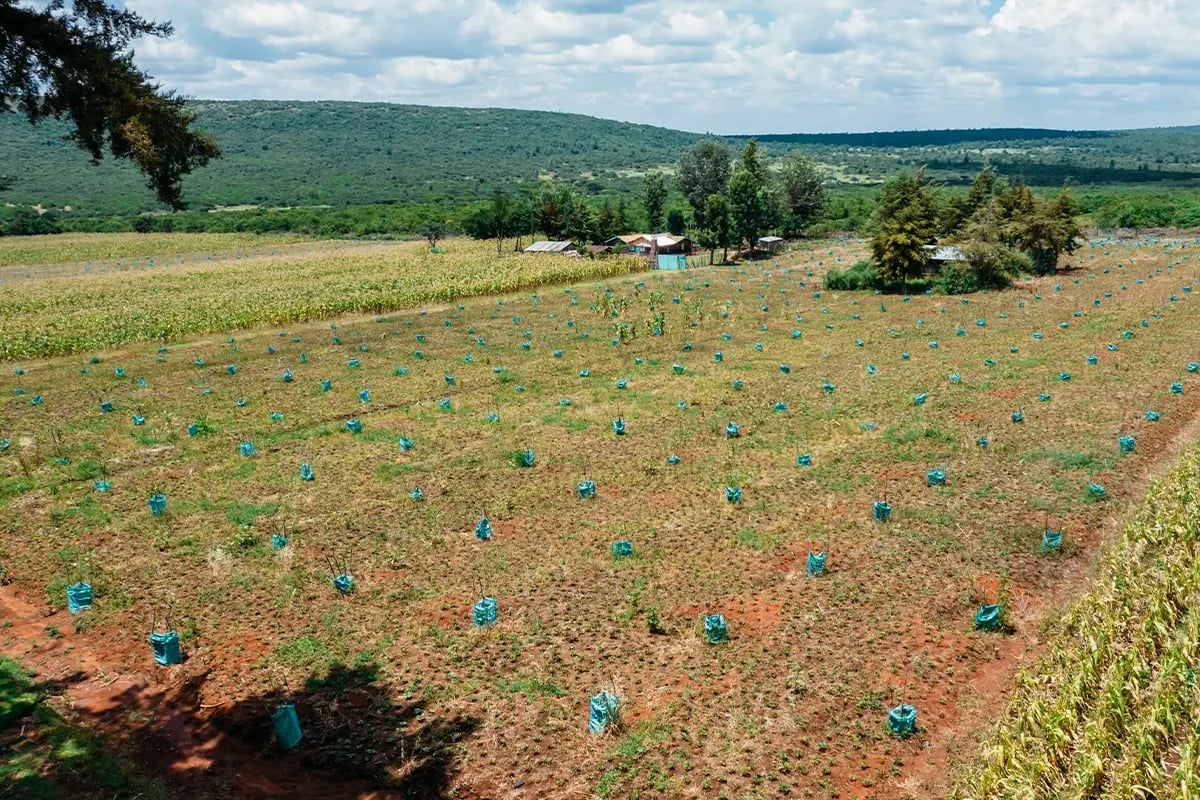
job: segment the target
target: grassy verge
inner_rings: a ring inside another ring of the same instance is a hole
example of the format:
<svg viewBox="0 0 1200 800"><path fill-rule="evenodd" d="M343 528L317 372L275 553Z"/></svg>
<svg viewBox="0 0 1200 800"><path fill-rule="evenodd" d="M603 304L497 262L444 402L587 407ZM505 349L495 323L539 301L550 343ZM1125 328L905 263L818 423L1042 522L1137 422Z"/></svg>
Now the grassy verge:
<svg viewBox="0 0 1200 800"><path fill-rule="evenodd" d="M1035 669L1022 675L1008 711L984 748L981 761L954 794L959 798L1200 798L1200 453L1198 449L1152 490L1139 517L1127 527L1118 544L1106 558L1096 587L1067 614L1051 655Z"/></svg>
<svg viewBox="0 0 1200 800"><path fill-rule="evenodd" d="M0 797L22 800L88 797L153 798L166 797L160 787L139 777L101 736L88 729L72 724L49 706L46 688L32 682L30 674L16 661L0 656Z"/></svg>

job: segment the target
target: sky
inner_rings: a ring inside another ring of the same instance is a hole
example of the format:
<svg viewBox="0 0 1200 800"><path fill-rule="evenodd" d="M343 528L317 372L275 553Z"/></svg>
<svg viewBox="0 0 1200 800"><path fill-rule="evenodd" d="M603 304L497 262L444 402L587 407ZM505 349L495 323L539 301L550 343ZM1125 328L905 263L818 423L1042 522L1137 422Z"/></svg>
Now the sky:
<svg viewBox="0 0 1200 800"><path fill-rule="evenodd" d="M126 6L152 19L173 21L177 33L169 40L140 40L135 46L137 63L164 85L200 99L343 100L564 111L698 132L737 133L861 131L975 127L1128 128L1198 123L1194 109L1200 106L1200 2L1192 0L595 0L126 0Z"/></svg>

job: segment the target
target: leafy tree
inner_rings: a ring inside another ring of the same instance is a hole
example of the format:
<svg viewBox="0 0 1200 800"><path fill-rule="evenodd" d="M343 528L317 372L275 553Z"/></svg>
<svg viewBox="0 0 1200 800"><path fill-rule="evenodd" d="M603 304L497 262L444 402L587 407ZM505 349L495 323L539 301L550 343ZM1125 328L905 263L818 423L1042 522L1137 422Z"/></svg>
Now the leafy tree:
<svg viewBox="0 0 1200 800"><path fill-rule="evenodd" d="M522 252L522 236L524 232L529 232L531 243L534 236L536 201L531 193L525 192L512 204L509 228L515 232L514 252Z"/></svg>
<svg viewBox="0 0 1200 800"><path fill-rule="evenodd" d="M570 240L581 246L592 240L594 225L591 210L570 184L561 184L556 186L549 185L544 188L541 196L535 205L534 212L535 226L551 240Z"/></svg>
<svg viewBox="0 0 1200 800"><path fill-rule="evenodd" d="M783 230L785 235L794 236L820 219L824 210L826 199L824 183L816 162L798 151L784 164L781 175L783 187L783 200L787 210L787 214L784 220Z"/></svg>
<svg viewBox="0 0 1200 800"><path fill-rule="evenodd" d="M490 228L496 239L497 252L498 256L502 251L504 236L511 212L511 198L500 188L498 187L494 190L490 205Z"/></svg>
<svg viewBox="0 0 1200 800"><path fill-rule="evenodd" d="M756 140L752 138L743 151L738 165L730 179L729 196L735 232L739 240L745 243L747 250L752 250L759 236L777 224L780 216L781 202L772 185L763 157L759 154Z"/></svg>
<svg viewBox="0 0 1200 800"><path fill-rule="evenodd" d="M977 212L981 209L992 204L995 196L1002 188L1000 180L986 163L975 179L966 195L951 201L948 207L941 227L944 234L950 235L962 230Z"/></svg>
<svg viewBox="0 0 1200 800"><path fill-rule="evenodd" d="M946 264L942 269L937 281L941 289L948 293L963 293L1008 286L1017 275L1030 271L1032 263L1028 257L1007 245L1001 238L1002 229L994 199L990 199L977 207L972 215L951 238L963 255L965 261Z"/></svg>
<svg viewBox="0 0 1200 800"><path fill-rule="evenodd" d="M618 234L629 233L633 227L633 223L630 214L626 197L623 194L618 197L617 205L615 211L615 223L618 230Z"/></svg>
<svg viewBox="0 0 1200 800"><path fill-rule="evenodd" d="M686 222L683 211L677 209L672 209L667 216L667 228L670 233L674 235L681 235L685 232L686 226Z"/></svg>
<svg viewBox="0 0 1200 800"><path fill-rule="evenodd" d="M605 197L599 210L593 216L593 239L596 244L602 243L618 235L618 221L617 214L614 210L610 199Z"/></svg>
<svg viewBox="0 0 1200 800"><path fill-rule="evenodd" d="M650 234L660 232L663 224L663 218L664 208L667 196L667 189L663 173L656 171L651 171L645 177L643 196L643 204L646 212Z"/></svg>
<svg viewBox="0 0 1200 800"><path fill-rule="evenodd" d="M923 167L914 175L905 172L890 179L882 185L875 215L876 226L896 217L908 207L913 206L916 214L923 220L928 220L930 225L936 227L937 213L937 203L933 188L925 176L925 168Z"/></svg>
<svg viewBox="0 0 1200 800"><path fill-rule="evenodd" d="M1018 183L996 201L1002 241L1028 255L1032 262L1034 272L1044 274L1056 271L1061 254L1073 252L1078 248L1077 240L1082 234L1073 212L1069 191L1065 186L1053 201L1039 200L1026 185Z"/></svg>
<svg viewBox="0 0 1200 800"><path fill-rule="evenodd" d="M682 156L679 163L678 180L679 187L691 207L696 226L702 230L707 225L704 215L709 197L715 194L723 194L727 191L731 173L732 154L724 144L708 139L699 142Z"/></svg>
<svg viewBox="0 0 1200 800"><path fill-rule="evenodd" d="M705 214L706 226L703 230L707 232L712 242L711 247L722 247L724 251L724 259L728 259L728 248L736 242L731 203L724 194L712 194L707 200L705 206Z"/></svg>
<svg viewBox="0 0 1200 800"><path fill-rule="evenodd" d="M62 232L55 213L49 211L41 213L30 207L20 207L14 210L5 231L6 234L15 236L53 234Z"/></svg>
<svg viewBox="0 0 1200 800"><path fill-rule="evenodd" d="M919 275L928 262L929 255L925 247L936 242L937 205L933 192L921 168L914 177L904 173L885 183L881 190L874 235L871 241L871 250L879 278L886 283L902 282L906 288L907 278Z"/></svg>
<svg viewBox="0 0 1200 800"><path fill-rule="evenodd" d="M910 209L906 209L892 219L883 223L871 240L871 249L878 277L888 283L900 281L906 285L908 278L920 275L929 260L929 253L925 248L933 239L930 226Z"/></svg>
<svg viewBox="0 0 1200 800"><path fill-rule="evenodd" d="M428 216L420 225L419 235L426 239L431 249L436 248L438 241L444 237L446 233L446 224L444 220L433 216Z"/></svg>
<svg viewBox="0 0 1200 800"><path fill-rule="evenodd" d="M0 0L0 112L21 112L32 124L46 118L67 119L73 129L68 138L90 154L93 164L101 159L106 146L113 157L131 159L142 171L161 202L181 209L181 177L219 155L219 148L209 136L191 128L196 116L184 107L185 99L160 87L134 65L130 42L143 36L168 37L174 32L170 24L149 21L130 11L111 7L101 0L54 0L39 7L18 6L18 0Z"/></svg>
<svg viewBox="0 0 1200 800"><path fill-rule="evenodd" d="M565 218L568 210L563 208L563 193L554 191L554 187L546 186L535 204L534 213L534 227L549 239L554 240L561 240L566 228Z"/></svg>

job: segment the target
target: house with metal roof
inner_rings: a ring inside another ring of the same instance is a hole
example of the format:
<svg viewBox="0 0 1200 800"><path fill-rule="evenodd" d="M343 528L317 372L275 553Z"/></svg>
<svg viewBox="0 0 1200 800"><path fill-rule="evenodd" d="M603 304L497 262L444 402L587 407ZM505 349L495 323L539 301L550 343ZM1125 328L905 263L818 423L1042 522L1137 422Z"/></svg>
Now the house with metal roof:
<svg viewBox="0 0 1200 800"><path fill-rule="evenodd" d="M632 234L613 238L625 244L631 252L645 255L653 253L662 254L672 254L677 253L690 254L693 249L693 242L689 237L667 233L657 234ZM608 243L615 243L613 239Z"/></svg>

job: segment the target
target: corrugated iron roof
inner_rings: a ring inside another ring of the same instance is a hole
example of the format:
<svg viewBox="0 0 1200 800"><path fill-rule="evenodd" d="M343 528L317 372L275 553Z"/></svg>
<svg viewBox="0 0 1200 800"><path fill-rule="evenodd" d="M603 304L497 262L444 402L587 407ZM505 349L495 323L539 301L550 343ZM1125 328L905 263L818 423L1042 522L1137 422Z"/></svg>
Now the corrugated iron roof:
<svg viewBox="0 0 1200 800"><path fill-rule="evenodd" d="M924 249L929 251L930 260L939 261L965 261L966 259L961 250L957 247L949 245L926 245Z"/></svg>
<svg viewBox="0 0 1200 800"><path fill-rule="evenodd" d="M574 244L570 241L537 241L525 248L524 252L563 252L574 249Z"/></svg>

